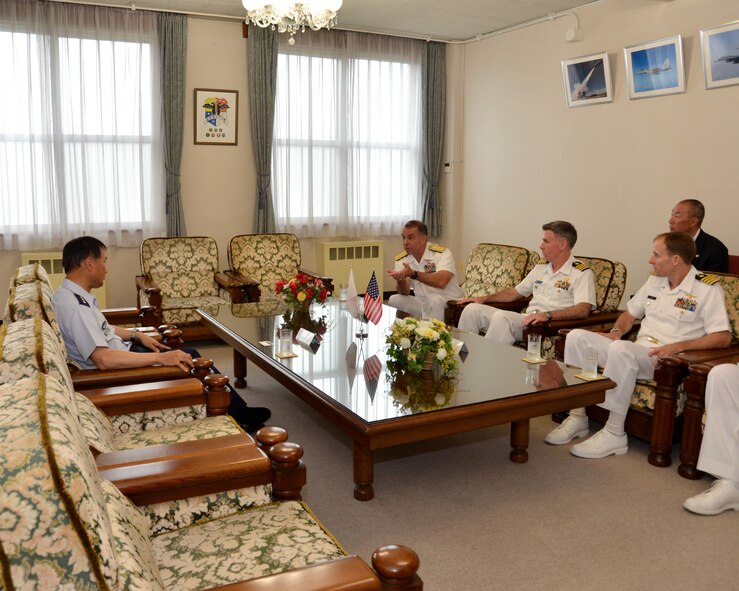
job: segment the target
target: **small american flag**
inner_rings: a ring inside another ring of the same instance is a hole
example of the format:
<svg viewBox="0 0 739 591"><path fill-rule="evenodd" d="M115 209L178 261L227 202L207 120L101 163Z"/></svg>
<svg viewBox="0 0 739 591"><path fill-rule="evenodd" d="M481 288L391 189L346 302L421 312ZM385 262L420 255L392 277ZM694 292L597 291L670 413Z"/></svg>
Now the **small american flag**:
<svg viewBox="0 0 739 591"><path fill-rule="evenodd" d="M366 290L364 297L364 313L367 319L377 325L382 315L382 303L379 296L379 289L375 273L374 270Z"/></svg>
<svg viewBox="0 0 739 591"><path fill-rule="evenodd" d="M382 363L376 354L365 360L363 370L363 374L366 384L368 393L371 401L374 401L379 378L382 370Z"/></svg>

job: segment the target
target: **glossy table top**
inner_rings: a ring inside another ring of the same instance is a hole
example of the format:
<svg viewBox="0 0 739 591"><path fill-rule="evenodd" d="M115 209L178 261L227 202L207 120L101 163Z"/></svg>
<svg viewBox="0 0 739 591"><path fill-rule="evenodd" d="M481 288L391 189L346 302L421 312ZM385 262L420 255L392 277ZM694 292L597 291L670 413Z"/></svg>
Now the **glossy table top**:
<svg viewBox="0 0 739 591"><path fill-rule="evenodd" d="M279 346L276 332L283 322L279 303L268 300L260 303L221 306L216 314L201 313L222 325L232 336L249 343L251 355L260 355L269 362L281 365L297 379L306 383L368 423L390 419L420 412L438 412L433 396L425 403L409 405L406 397L395 395L386 375L385 341L391 323L395 321L396 309L384 306L382 317L378 325L353 319L343 303L330 299L325 306L328 327L316 352L297 344L292 347L297 357L282 359L275 355ZM552 360L542 364L531 364L522 360L526 354L524 350L498 343L480 336L452 329L452 337L464 342L468 351L459 361L455 389L444 409L477 404L584 382L574 375L580 371ZM383 366L373 394L372 379L364 376L364 362L375 354ZM430 405L434 410L423 411L422 407ZM361 331L367 332L365 337L359 336ZM314 318L320 309L314 308Z"/></svg>

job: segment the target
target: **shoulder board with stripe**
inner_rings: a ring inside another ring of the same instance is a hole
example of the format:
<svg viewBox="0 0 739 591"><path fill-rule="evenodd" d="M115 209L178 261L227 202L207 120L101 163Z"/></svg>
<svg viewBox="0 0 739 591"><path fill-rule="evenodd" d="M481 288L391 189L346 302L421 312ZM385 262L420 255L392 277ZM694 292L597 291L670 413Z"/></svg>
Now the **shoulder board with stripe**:
<svg viewBox="0 0 739 591"><path fill-rule="evenodd" d="M406 257L407 255L408 254L404 251L394 257L394 261L398 261Z"/></svg>
<svg viewBox="0 0 739 591"><path fill-rule="evenodd" d="M582 272L586 271L587 270L591 268L586 264L580 261L576 260L575 260L573 264L573 267L578 270Z"/></svg>
<svg viewBox="0 0 739 591"><path fill-rule="evenodd" d="M433 244L429 246L429 250L440 253L444 252L448 249L445 247L437 244Z"/></svg>
<svg viewBox="0 0 739 591"><path fill-rule="evenodd" d="M721 279L717 276L704 273L696 273L695 278L704 283L711 285L716 284Z"/></svg>

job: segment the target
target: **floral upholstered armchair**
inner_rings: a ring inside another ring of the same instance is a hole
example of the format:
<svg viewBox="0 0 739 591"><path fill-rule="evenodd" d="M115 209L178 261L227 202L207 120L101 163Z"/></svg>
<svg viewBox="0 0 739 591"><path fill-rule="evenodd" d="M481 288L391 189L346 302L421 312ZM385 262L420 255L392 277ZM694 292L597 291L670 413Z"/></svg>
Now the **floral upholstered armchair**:
<svg viewBox="0 0 739 591"><path fill-rule="evenodd" d="M143 241L140 248L140 262L142 274L136 277L137 297L137 307L152 306L156 313L155 324L173 324L182 330L186 338L200 338L211 335L200 323L200 318L196 312L198 307L214 312L218 305L225 304L228 300L241 302L250 297L248 286L238 283L231 277L219 272L218 248L214 239L209 237L174 237L170 238L151 238Z"/></svg>
<svg viewBox="0 0 739 591"><path fill-rule="evenodd" d="M258 284L261 292L261 298L276 299L275 285L278 280L288 280L295 276L299 271L313 277L320 278L329 291L333 291L332 279L301 268L302 255L299 240L295 235L287 233L272 233L270 234L250 234L234 236L229 243L228 254L229 270L223 272L237 283Z"/></svg>
<svg viewBox="0 0 739 591"><path fill-rule="evenodd" d="M491 294L506 288L515 286L520 282L539 260L538 254L522 247L490 243L480 243L472 249L465 268L465 280L462 286L464 290L464 298L470 298ZM464 307L450 300L445 311L445 323L456 327ZM520 308L524 308L526 299L515 303ZM509 308L505 303L504 307Z"/></svg>
<svg viewBox="0 0 739 591"><path fill-rule="evenodd" d="M81 591L107 589L149 589L153 591L208 589L229 585L228 589L353 589L359 591L394 589L400 591L421 590L423 585L416 573L419 558L408 547L382 547L373 559L376 572L360 559L347 554L304 504L297 500L275 502L269 493L278 472L268 467L262 496L225 492L174 499L163 498L151 503L134 502L113 482L103 478L83 435L75 410L75 401L68 389L54 378L41 373L0 387L0 471L5 477L0 493L0 510L5 518L0 523L0 540L3 558L0 568L4 585L16 589L75 589ZM35 525L25 527L31 507ZM206 480L213 480L213 470L200 474Z"/></svg>
<svg viewBox="0 0 739 591"><path fill-rule="evenodd" d="M739 275L712 273L723 289L733 337L733 345L723 348L688 351L672 357L661 358L656 367L653 380L638 380L630 404L625 426L627 433L649 442L650 446L649 463L656 466L665 467L671 465L671 452L674 438L686 429L690 429L695 437L695 431L702 415L702 399L699 389L693 397L687 395L684 381L692 365L724 358L739 353ZM588 408L588 416L600 422L606 422L608 413L604 409L596 406ZM636 338L637 326L626 338ZM684 416L687 408L689 416Z"/></svg>

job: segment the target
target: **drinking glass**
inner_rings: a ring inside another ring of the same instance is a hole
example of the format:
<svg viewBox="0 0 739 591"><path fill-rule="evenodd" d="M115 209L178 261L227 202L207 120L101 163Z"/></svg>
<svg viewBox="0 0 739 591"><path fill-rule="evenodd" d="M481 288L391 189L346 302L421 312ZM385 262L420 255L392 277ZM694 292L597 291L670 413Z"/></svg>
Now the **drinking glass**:
<svg viewBox="0 0 739 591"><path fill-rule="evenodd" d="M535 361L541 360L541 334L535 334L531 333L528 335L527 354L528 359Z"/></svg>
<svg viewBox="0 0 739 591"><path fill-rule="evenodd" d="M279 353L282 355L288 355L292 353L292 337L293 333L292 329L286 328L281 328L278 330L279 348Z"/></svg>
<svg viewBox="0 0 739 591"><path fill-rule="evenodd" d="M587 347L583 360L582 375L587 378L594 378L598 376L598 351L593 347Z"/></svg>

